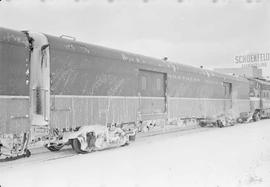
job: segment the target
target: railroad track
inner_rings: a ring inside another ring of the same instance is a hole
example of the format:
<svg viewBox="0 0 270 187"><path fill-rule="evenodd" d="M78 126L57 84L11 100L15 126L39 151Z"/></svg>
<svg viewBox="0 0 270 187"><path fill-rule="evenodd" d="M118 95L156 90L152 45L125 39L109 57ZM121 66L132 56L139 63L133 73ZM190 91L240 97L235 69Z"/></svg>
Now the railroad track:
<svg viewBox="0 0 270 187"><path fill-rule="evenodd" d="M6 162L0 163L0 167L1 169L6 168L18 167L27 165L31 164L35 164L45 162L76 156L82 156L84 155L79 155L72 150L71 146L68 146L57 152L51 152L45 148L40 148L31 150L32 154L30 158L24 158L17 160ZM192 134L213 130L223 130L218 128L205 127L203 128L197 128L181 130L180 129L175 131L162 132L158 132L150 133L142 135L138 135L138 137L135 142L132 142L130 146L141 144L148 142L159 141L171 138ZM115 148L111 149L109 149L95 152L93 153L88 153L91 154L95 154L99 152L108 151L113 151Z"/></svg>

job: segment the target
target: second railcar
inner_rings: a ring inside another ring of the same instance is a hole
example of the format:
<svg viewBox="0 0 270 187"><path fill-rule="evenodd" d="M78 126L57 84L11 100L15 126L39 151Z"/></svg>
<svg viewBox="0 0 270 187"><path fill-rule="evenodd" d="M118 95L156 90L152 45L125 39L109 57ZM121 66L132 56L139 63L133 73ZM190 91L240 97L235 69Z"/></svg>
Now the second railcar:
<svg viewBox="0 0 270 187"><path fill-rule="evenodd" d="M52 127L61 128L73 128L87 124L100 123L104 124L111 123L136 123L141 122L142 126L151 124L151 127L162 128L167 124L176 120L196 118L207 118L231 113L236 117L240 112L249 112L249 85L246 79L224 75L211 71L184 65L174 63L130 53L60 38L47 35L50 46L51 96L51 119L50 123Z"/></svg>
<svg viewBox="0 0 270 187"><path fill-rule="evenodd" d="M266 80L255 78L248 78L250 85L250 93L251 111L254 115L253 118L254 120L258 120L262 117L265 118L269 118L270 116L270 82Z"/></svg>

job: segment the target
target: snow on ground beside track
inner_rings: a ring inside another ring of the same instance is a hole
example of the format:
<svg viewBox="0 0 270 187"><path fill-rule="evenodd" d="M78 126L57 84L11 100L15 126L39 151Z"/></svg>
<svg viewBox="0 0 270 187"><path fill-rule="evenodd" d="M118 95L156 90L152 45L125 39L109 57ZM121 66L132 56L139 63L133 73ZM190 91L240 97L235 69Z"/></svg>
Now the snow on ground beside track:
<svg viewBox="0 0 270 187"><path fill-rule="evenodd" d="M196 133L166 136L166 139L163 135L142 139L128 146L119 148L96 152L90 154L80 155L54 160L49 160L36 163L13 165L9 167L0 168L0 183L1 187L17 186L24 186L28 187L33 186L47 187L51 186L64 187L95 186L99 187L124 186L126 187L173 186L177 187L182 186L223 187L232 186L241 187L250 186L254 187L261 186L270 187L270 120L266 120L248 124L243 124L231 127L219 129L213 129Z"/></svg>

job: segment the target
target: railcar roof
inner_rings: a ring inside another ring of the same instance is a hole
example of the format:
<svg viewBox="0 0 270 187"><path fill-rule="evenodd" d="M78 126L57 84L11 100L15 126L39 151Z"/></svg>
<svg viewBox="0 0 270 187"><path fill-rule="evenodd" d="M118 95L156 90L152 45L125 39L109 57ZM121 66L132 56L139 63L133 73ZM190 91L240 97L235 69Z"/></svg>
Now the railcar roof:
<svg viewBox="0 0 270 187"><path fill-rule="evenodd" d="M208 77L214 77L224 79L226 80L243 81L247 82L247 80L241 77L236 77L220 73L215 72L210 70L198 68L188 65L173 62L169 61L165 61L161 59L154 58L128 52L109 48L105 47L72 40L53 36L49 35L46 35L50 43L53 43L52 47L59 49L68 50L78 53L83 53L89 55L98 56L113 59L117 59L122 61L126 61L132 63L137 63L146 65L159 67L167 69L174 71L181 71L197 73Z"/></svg>

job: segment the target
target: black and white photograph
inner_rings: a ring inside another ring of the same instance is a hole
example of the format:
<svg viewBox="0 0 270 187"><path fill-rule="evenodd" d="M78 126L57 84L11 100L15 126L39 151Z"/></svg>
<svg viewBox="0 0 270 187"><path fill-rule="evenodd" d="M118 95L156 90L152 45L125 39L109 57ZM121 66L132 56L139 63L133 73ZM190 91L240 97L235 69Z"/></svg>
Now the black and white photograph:
<svg viewBox="0 0 270 187"><path fill-rule="evenodd" d="M0 187L270 187L270 0L0 0Z"/></svg>

